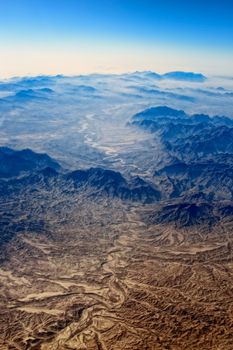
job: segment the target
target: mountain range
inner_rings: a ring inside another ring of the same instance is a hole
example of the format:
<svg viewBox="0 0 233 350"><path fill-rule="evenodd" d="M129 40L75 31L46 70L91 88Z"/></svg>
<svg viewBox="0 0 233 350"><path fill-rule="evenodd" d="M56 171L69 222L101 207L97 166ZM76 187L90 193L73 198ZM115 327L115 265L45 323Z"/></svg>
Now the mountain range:
<svg viewBox="0 0 233 350"><path fill-rule="evenodd" d="M159 106L150 108L136 114L132 118L132 124L145 130L159 138L163 152L163 154L167 154L168 163L162 165L160 169L156 169L153 176L153 182L161 192L161 198L165 200L175 201L174 206L172 203L168 206L161 206L159 212L155 214L155 220L159 222L189 225L205 223L205 221L215 223L222 217L213 210L216 205L216 201L233 201L233 142L233 120L225 116L211 116L204 114L199 114L189 115L182 110L178 110L165 106Z"/></svg>
<svg viewBox="0 0 233 350"><path fill-rule="evenodd" d="M17 78L0 84L0 136L1 142L0 157L0 349L112 349L200 350L232 349L232 287L233 269L232 265L233 193L233 123L230 96L224 95L233 91L230 82L211 77L206 80L190 73L171 73L164 76L148 71L121 75L101 74L74 77L48 76Z"/></svg>
<svg viewBox="0 0 233 350"><path fill-rule="evenodd" d="M200 73L188 72L178 71L170 72L163 74L159 74L152 71L146 71L144 72L136 72L128 74L128 76L140 79L144 79L147 78L155 80L174 80L178 81L195 82L202 83L206 81L207 77Z"/></svg>

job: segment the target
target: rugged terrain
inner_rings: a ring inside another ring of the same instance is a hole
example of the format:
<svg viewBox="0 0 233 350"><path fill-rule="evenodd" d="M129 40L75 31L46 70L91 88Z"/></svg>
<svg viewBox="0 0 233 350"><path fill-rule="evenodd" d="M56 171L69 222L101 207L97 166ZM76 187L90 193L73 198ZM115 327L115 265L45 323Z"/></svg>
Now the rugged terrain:
<svg viewBox="0 0 233 350"><path fill-rule="evenodd" d="M67 78L62 76L29 78L2 84L0 88L16 92L1 99L2 117L0 163L0 350L61 350L65 349L110 350L132 349L139 350L232 350L233 338L233 194L232 189L233 173L232 122L231 115L221 114L220 107L225 99L229 100L230 88L206 87L206 79L199 75L194 92L194 86L172 86L178 74L183 85L184 76L178 72L170 77L172 83L152 72L137 73L121 76ZM207 108L214 109L212 101L216 101L214 113L207 114ZM208 93L206 106L200 95ZM184 109L195 100L199 102L192 108ZM159 103L171 100L172 106ZM110 93L109 83L116 82ZM64 112L62 119L59 110Z"/></svg>

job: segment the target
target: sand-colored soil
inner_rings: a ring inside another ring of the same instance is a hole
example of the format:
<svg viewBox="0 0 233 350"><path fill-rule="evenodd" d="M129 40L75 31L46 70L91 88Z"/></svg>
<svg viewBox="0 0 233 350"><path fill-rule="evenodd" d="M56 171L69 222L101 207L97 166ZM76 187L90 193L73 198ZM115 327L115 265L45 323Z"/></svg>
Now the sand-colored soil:
<svg viewBox="0 0 233 350"><path fill-rule="evenodd" d="M15 349L26 350L63 350L67 349L94 350L142 350L146 349L161 350L232 350L233 338L233 266L231 247L231 232L217 227L215 232L202 235L203 239L197 242L195 230L179 230L166 226L149 226L140 220L140 209L122 207L119 203L108 210L113 219L103 225L81 224L78 213L74 220L59 223L59 231L54 221L54 234L41 234L23 233L9 243L6 249L7 259L2 263L0 271L0 349L5 350ZM100 220L105 210L99 204L99 213L91 207L88 210Z"/></svg>

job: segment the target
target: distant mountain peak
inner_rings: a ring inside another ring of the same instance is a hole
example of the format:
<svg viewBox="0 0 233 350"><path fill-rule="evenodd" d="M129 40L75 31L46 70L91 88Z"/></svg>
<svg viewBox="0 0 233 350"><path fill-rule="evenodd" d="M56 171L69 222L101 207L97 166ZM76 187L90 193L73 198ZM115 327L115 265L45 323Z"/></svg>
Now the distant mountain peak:
<svg viewBox="0 0 233 350"><path fill-rule="evenodd" d="M162 76L164 79L168 79L184 81L197 82L203 82L207 80L207 77L200 73L188 72L178 71L175 71L166 73Z"/></svg>
<svg viewBox="0 0 233 350"><path fill-rule="evenodd" d="M192 82L205 82L207 79L207 77L200 73L190 72L180 71L176 71L168 72L164 74L159 74L153 71L148 70L150 71L136 71L132 73L128 74L130 76L134 78L146 78L158 80L168 79L171 80L183 81Z"/></svg>
<svg viewBox="0 0 233 350"><path fill-rule="evenodd" d="M150 117L148 118L151 119L151 120L158 117L176 117L174 118L181 117L186 117L186 115L184 111L182 110L178 110L171 108L167 106L158 106L156 107L152 107L140 112L133 116L133 119L144 118Z"/></svg>

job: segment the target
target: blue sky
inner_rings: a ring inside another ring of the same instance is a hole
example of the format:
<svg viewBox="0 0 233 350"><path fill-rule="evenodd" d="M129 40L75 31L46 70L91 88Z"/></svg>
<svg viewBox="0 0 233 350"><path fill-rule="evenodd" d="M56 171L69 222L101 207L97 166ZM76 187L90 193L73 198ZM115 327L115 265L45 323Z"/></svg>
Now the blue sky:
<svg viewBox="0 0 233 350"><path fill-rule="evenodd" d="M197 70L212 73L233 75L233 0L227 0L216 1L202 0L99 0L0 0L0 76L47 73L55 74L59 73L74 74L98 71L111 71L115 72L148 69L164 72L172 69Z"/></svg>

